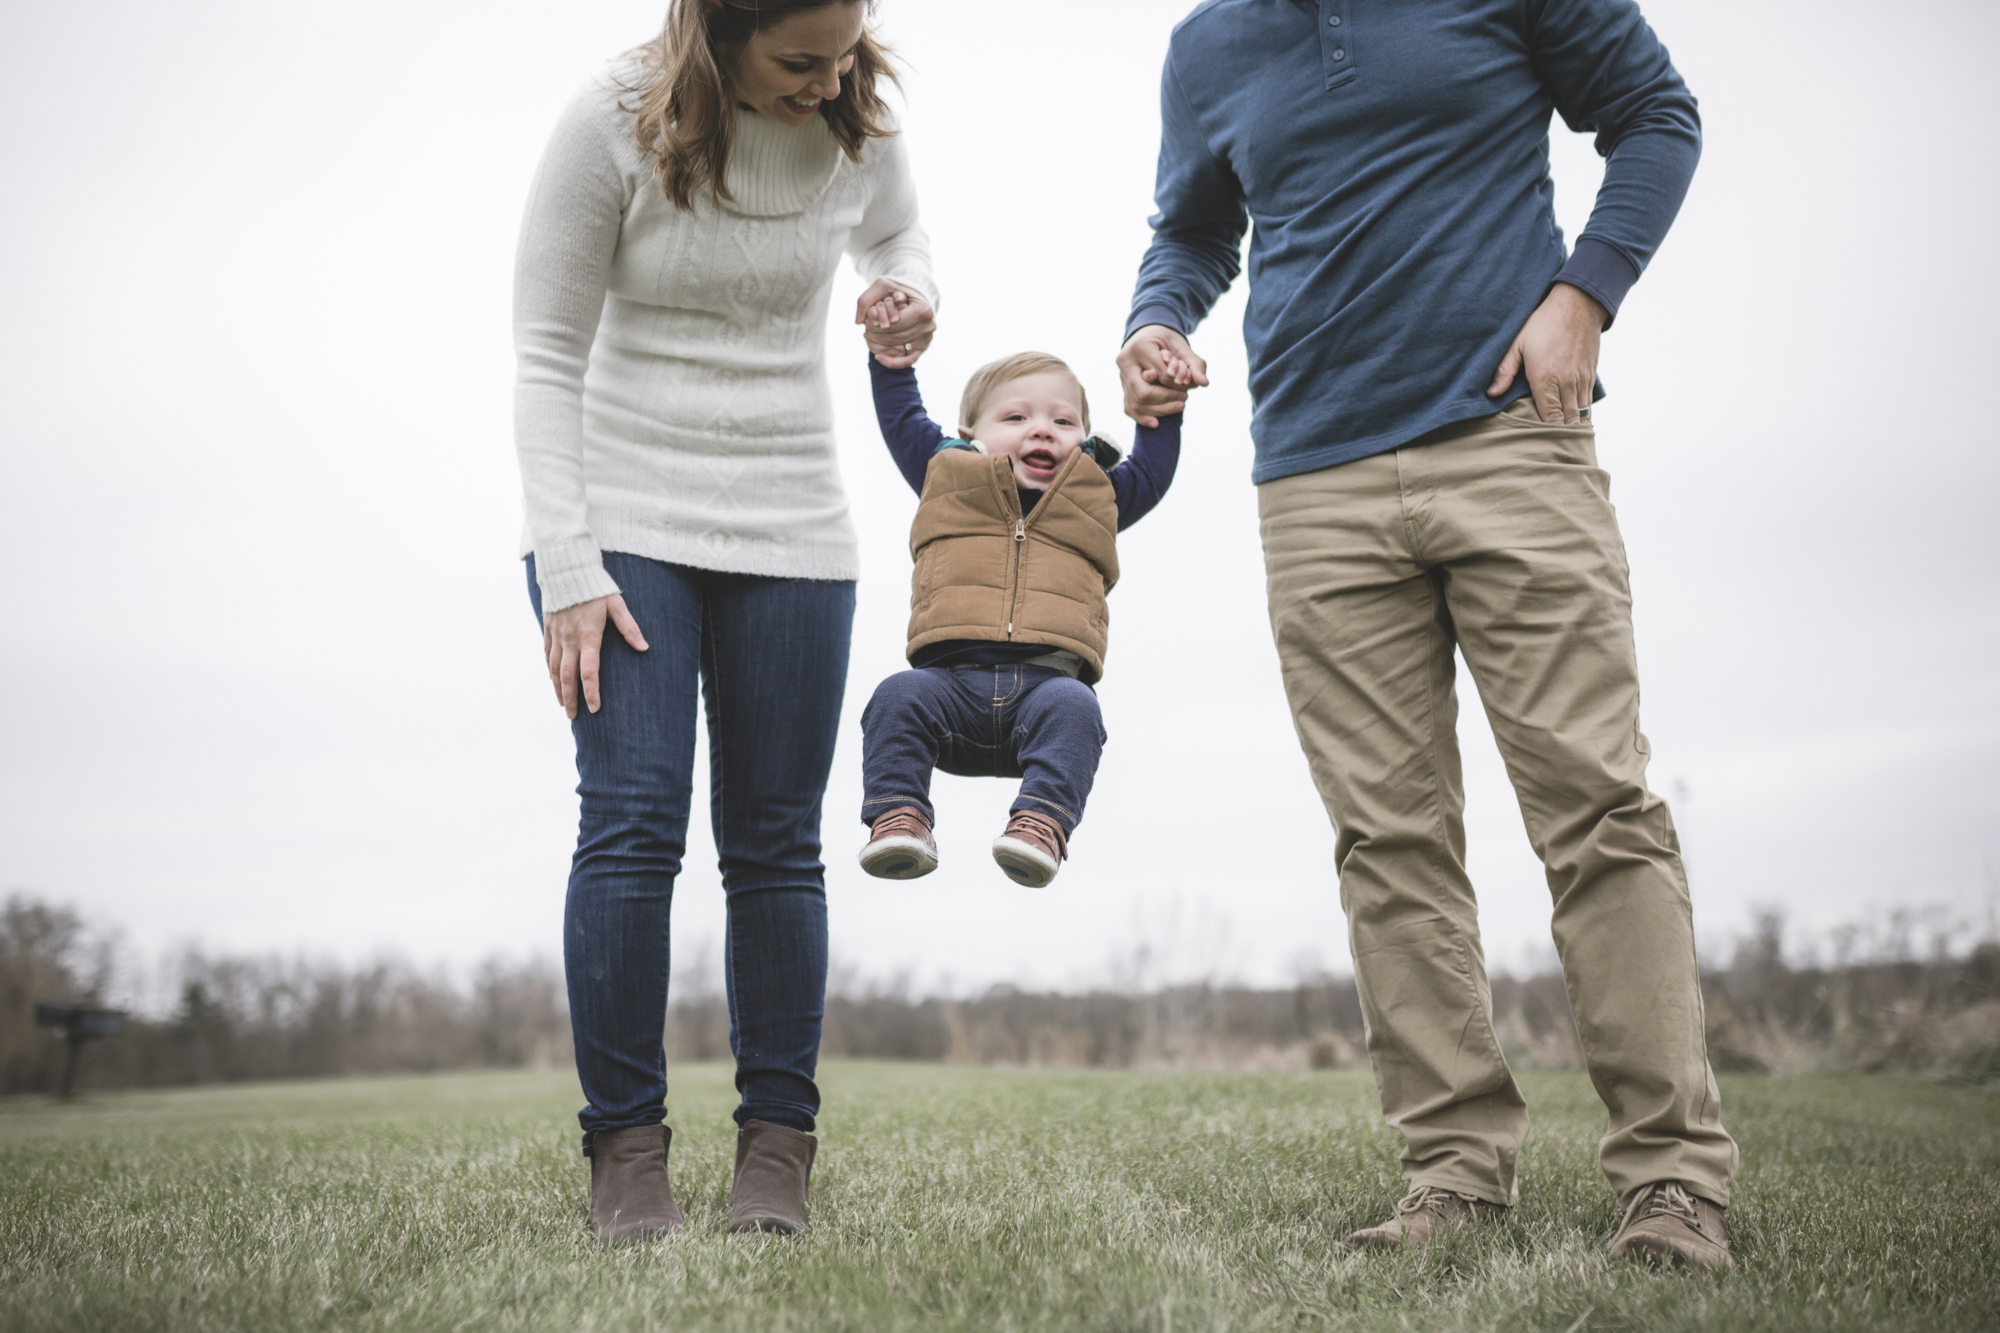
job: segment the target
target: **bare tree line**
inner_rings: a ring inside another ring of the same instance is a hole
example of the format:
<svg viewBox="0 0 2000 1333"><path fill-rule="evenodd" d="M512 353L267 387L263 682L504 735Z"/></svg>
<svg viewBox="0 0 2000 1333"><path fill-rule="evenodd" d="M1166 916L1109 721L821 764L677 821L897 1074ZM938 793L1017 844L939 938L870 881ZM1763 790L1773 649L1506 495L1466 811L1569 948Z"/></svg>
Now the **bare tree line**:
<svg viewBox="0 0 2000 1333"><path fill-rule="evenodd" d="M83 1086L157 1085L490 1067L567 1066L572 1056L561 978L552 964L488 961L462 981L391 959L353 966L281 956L229 957L189 950L169 961L174 1003L166 1013L134 1016L122 1035L90 1049ZM1051 994L998 986L969 998L912 995L908 984L868 985L849 980L827 998L824 1056L1026 1066L1277 1069L1366 1067L1360 999L1351 977L1319 974L1278 989L1200 982ZM1770 914L1702 979L1711 1059L1723 1071L1792 1074L1823 1068L1920 1070L1984 1083L2000 1081L2000 940L1939 931L1921 953L1914 940L1918 917L1905 912L1879 931L1837 934L1831 959L1787 960L1781 919ZM53 1085L61 1045L30 1022L36 999L103 1003L117 978L117 950L73 911L15 894L0 912L0 1093L41 1092ZM1492 978L1495 1024L1510 1061L1520 1068L1580 1069L1583 1057L1559 974ZM727 1011L718 985L698 966L679 978L667 1015L666 1052L674 1060L725 1058L729 1054Z"/></svg>
<svg viewBox="0 0 2000 1333"><path fill-rule="evenodd" d="M441 972L424 972L401 960L386 959L355 966L274 955L233 957L188 950L167 961L175 1002L165 1015L132 1014L120 1036L94 1044L85 1057L82 1084L88 1086L169 1085L257 1079L567 1064L572 1056L560 975L546 963L484 962L463 985ZM114 998L120 960L110 937L90 931L76 912L16 894L0 910L0 1093L42 1092L53 1085L61 1044L31 1022L35 1001L54 1000L100 1005Z"/></svg>

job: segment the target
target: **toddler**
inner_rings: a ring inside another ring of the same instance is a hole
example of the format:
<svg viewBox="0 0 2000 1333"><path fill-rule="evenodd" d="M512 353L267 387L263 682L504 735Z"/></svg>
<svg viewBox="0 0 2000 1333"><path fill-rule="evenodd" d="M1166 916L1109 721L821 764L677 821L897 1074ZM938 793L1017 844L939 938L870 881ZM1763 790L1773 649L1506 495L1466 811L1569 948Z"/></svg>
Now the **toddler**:
<svg viewBox="0 0 2000 1333"><path fill-rule="evenodd" d="M1106 734L1093 686L1103 672L1108 626L1106 595L1119 576L1114 536L1153 509L1171 483L1179 453L1180 417L1138 429L1130 458L1092 433L1084 390L1065 362L1029 351L981 367L965 388L955 438L927 416L913 370L888 368L871 356L870 370L879 425L898 466L920 499L909 542L915 563L907 653L912 668L884 679L864 712L864 819L872 833L859 858L866 873L883 878L916 878L937 867L931 772L1022 778L1008 824L991 849L997 864L1017 883L1038 888L1054 880L1091 789Z"/></svg>

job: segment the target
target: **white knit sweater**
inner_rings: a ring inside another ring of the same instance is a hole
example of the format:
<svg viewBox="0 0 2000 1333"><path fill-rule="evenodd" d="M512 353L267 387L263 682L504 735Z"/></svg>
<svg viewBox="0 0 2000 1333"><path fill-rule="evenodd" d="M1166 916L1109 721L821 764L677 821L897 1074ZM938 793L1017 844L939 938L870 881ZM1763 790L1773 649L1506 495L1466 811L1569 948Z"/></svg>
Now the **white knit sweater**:
<svg viewBox="0 0 2000 1333"><path fill-rule="evenodd" d="M524 489L523 556L534 553L545 613L619 590L602 565L601 551L620 551L710 570L830 580L856 579L859 554L837 463L825 367L825 326L832 279L843 249L866 280L888 275L936 300L907 159L899 139L869 141L861 165L849 161L820 118L792 128L741 110L726 178L736 202L719 206L703 194L689 213L667 200L634 141L624 94L609 73L582 90L562 115L537 173L524 218L516 263L514 328L518 362L514 426Z"/></svg>

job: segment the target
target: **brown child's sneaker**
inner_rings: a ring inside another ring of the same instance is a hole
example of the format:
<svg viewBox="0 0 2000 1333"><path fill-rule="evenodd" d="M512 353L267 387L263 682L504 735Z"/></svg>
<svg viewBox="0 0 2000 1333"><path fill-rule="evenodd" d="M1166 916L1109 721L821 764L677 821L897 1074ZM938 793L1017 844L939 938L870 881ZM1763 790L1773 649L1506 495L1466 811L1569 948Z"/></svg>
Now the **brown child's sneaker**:
<svg viewBox="0 0 2000 1333"><path fill-rule="evenodd" d="M1734 1263L1723 1220L1724 1208L1689 1191L1680 1181L1655 1181L1634 1192L1619 1230L1608 1250L1615 1257L1633 1257L1654 1265L1682 1266L1713 1272L1729 1271Z"/></svg>
<svg viewBox="0 0 2000 1333"><path fill-rule="evenodd" d="M1053 881L1066 854L1066 836L1059 824L1037 812L1013 811L1004 832L992 845L992 857L1012 881L1028 887L1043 887Z"/></svg>
<svg viewBox="0 0 2000 1333"><path fill-rule="evenodd" d="M937 850L929 821L918 808L906 806L895 808L877 817L871 825L871 839L859 852L861 869L871 876L893 879L912 879L931 873L938 864Z"/></svg>
<svg viewBox="0 0 2000 1333"><path fill-rule="evenodd" d="M1468 1222L1497 1223L1507 1214L1507 1207L1467 1194L1432 1186L1416 1186L1398 1203L1396 1216L1377 1226L1354 1232L1346 1238L1346 1245L1355 1250L1388 1250L1419 1247L1430 1242L1443 1225Z"/></svg>

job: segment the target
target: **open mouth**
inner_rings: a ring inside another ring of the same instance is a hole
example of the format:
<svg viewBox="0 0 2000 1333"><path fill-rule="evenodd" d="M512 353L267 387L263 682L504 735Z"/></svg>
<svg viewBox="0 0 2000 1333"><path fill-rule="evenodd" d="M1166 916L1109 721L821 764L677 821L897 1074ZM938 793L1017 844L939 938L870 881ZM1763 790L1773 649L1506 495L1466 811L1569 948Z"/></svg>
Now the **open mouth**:
<svg viewBox="0 0 2000 1333"><path fill-rule="evenodd" d="M795 98L790 96L785 96L780 99L789 109L798 114L811 114L817 111L823 100L817 98L808 100Z"/></svg>
<svg viewBox="0 0 2000 1333"><path fill-rule="evenodd" d="M1034 471L1052 472L1057 466L1055 456L1047 449L1037 448L1026 451L1020 456L1023 464Z"/></svg>

